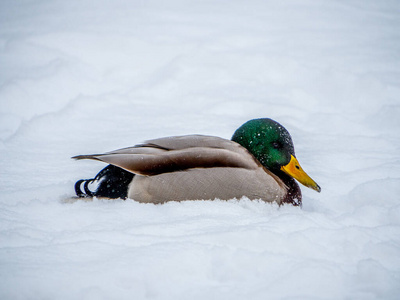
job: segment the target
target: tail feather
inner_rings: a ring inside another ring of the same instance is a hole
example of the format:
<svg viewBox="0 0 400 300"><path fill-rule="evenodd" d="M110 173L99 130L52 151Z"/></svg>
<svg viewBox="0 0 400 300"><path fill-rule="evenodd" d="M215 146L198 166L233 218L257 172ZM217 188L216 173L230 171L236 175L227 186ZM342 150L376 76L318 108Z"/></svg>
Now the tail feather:
<svg viewBox="0 0 400 300"><path fill-rule="evenodd" d="M128 187L134 176L134 174L113 165L109 165L103 169L92 179L84 179L78 180L75 184L75 192L78 197L104 197L116 199L118 198L127 199ZM97 185L93 191L89 187L89 185Z"/></svg>
<svg viewBox="0 0 400 300"><path fill-rule="evenodd" d="M75 184L75 192L78 197L87 197L92 196L92 194L89 189L87 192L85 186L84 188L84 193L81 188L83 182L84 186L85 185L89 183L89 182L93 180L94 179L86 179L88 180L81 179L83 180L78 180Z"/></svg>

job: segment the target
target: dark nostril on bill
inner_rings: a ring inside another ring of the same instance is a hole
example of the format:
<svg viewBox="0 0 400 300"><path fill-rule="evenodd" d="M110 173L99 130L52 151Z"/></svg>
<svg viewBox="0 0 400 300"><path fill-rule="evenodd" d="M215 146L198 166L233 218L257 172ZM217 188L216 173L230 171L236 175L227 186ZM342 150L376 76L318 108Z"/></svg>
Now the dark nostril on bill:
<svg viewBox="0 0 400 300"><path fill-rule="evenodd" d="M300 169L300 168L297 164L296 167L295 165L296 169Z"/></svg>

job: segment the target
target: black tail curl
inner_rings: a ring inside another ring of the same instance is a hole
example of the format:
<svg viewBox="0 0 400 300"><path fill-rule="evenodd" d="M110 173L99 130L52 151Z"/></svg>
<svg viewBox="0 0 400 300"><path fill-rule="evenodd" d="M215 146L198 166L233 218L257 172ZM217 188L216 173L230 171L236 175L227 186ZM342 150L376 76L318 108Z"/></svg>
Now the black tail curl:
<svg viewBox="0 0 400 300"><path fill-rule="evenodd" d="M78 197L105 197L115 199L119 198L126 199L128 191L128 187L134 176L134 174L112 165L109 165L103 169L92 179L84 179L78 180L75 184L75 192ZM93 191L89 188L89 184L90 185L98 186Z"/></svg>

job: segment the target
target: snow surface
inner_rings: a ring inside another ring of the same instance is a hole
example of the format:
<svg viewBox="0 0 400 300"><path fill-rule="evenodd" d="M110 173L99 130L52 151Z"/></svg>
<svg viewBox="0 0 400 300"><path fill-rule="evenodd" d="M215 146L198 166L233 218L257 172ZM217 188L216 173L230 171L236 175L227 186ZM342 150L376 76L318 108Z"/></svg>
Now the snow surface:
<svg viewBox="0 0 400 300"><path fill-rule="evenodd" d="M121 1L1 0L0 9L0 299L400 299L400 284L400 2L347 0L229 1ZM75 180L93 177L104 165L93 161L74 161L69 158L74 155L108 151L164 136L197 133L230 138L235 129L247 120L259 117L271 117L284 125L292 135L300 164L322 188L321 194L303 187L303 209L242 199L226 201L190 201L160 205L142 204L129 200L64 203L72 194Z"/></svg>

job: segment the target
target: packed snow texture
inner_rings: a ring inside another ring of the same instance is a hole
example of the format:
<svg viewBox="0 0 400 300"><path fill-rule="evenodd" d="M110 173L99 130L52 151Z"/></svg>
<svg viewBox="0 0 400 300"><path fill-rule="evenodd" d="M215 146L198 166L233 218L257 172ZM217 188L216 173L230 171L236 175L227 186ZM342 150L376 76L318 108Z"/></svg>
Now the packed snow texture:
<svg viewBox="0 0 400 300"><path fill-rule="evenodd" d="M0 6L0 299L400 299L400 1L347 0L231 1L60 1L18 1L2 0ZM74 195L73 186L77 179L91 178L105 165L99 162L70 160L70 156L108 151L132 145L157 137L198 133L230 138L236 128L249 119L269 116L284 125L293 136L297 157L304 168L322 188L321 194L302 186L304 207L281 206L250 200L172 202L163 205L143 204L132 201L94 199L90 202L64 203Z"/></svg>

